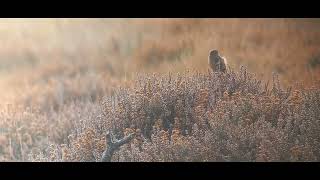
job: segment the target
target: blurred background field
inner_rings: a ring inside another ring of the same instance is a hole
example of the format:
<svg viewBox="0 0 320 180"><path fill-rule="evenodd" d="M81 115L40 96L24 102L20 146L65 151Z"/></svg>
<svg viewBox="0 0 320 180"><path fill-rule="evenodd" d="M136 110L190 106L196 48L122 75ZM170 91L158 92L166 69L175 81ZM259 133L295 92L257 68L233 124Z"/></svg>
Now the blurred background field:
<svg viewBox="0 0 320 180"><path fill-rule="evenodd" d="M193 69L201 71L207 71L207 59L208 51L213 48L218 49L228 60L230 67L237 68L242 64L257 75L268 78L272 72L278 73L283 83L287 85L300 81L307 85L318 79L320 63L320 21L316 19L0 19L0 36L1 40L0 59L1 64L0 69L2 87L13 87L26 93L23 89L34 89L29 86L49 86L51 80L55 81L60 78L73 81L78 76L89 78L89 76L98 76L103 79L110 75L118 80L132 77L133 73L143 71L154 72L183 71L187 69ZM15 98L20 97L22 93L10 95ZM8 91L2 88L2 94ZM4 86L4 82L10 83Z"/></svg>
<svg viewBox="0 0 320 180"><path fill-rule="evenodd" d="M64 143L67 136L73 128L69 119L86 119L97 116L99 112L99 105L102 97L113 93L115 88L121 86L130 86L136 74L141 72L152 73L183 72L187 69L202 72L208 72L207 57L210 49L218 49L222 55L226 57L231 68L238 69L240 65L247 67L249 71L266 81L271 79L273 72L277 73L283 85L288 86L299 83L303 86L307 87L320 81L320 19L153 19L149 19L0 19L0 96L1 106L0 133L0 160L28 160L27 155L36 147L44 146L51 142Z"/></svg>

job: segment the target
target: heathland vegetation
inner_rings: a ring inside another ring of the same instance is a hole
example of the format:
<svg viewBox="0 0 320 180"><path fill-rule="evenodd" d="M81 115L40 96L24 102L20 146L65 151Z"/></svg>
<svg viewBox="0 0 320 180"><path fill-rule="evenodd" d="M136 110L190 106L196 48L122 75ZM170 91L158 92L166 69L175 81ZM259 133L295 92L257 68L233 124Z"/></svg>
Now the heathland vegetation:
<svg viewBox="0 0 320 180"><path fill-rule="evenodd" d="M0 24L0 92L0 161L100 161L103 153L107 147L106 133L110 132L119 140L133 133L133 138L114 152L111 161L320 161L320 155L320 23L319 19L38 19L1 19ZM213 47L228 59L230 70L226 73L215 73L210 71L207 63L208 53Z"/></svg>

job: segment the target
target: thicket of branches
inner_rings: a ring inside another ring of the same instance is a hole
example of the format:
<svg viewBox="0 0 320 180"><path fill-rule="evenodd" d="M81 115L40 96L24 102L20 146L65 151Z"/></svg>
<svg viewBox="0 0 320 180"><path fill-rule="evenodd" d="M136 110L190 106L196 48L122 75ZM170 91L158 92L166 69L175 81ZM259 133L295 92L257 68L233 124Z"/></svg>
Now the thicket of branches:
<svg viewBox="0 0 320 180"><path fill-rule="evenodd" d="M68 143L60 145L52 145L43 153L30 155L32 161L100 161L102 154L106 147L105 133L110 130L119 139L133 132L135 133L134 139L120 148L114 155L111 161L320 161L320 90L316 87L307 89L299 88L293 88L283 89L275 74L271 83L263 83L242 67L239 72L217 73L207 73L187 72L183 74L151 75L140 75L131 88L121 88L115 91L113 95L106 97L103 103L100 116L82 121L75 126L76 130L68 138Z"/></svg>

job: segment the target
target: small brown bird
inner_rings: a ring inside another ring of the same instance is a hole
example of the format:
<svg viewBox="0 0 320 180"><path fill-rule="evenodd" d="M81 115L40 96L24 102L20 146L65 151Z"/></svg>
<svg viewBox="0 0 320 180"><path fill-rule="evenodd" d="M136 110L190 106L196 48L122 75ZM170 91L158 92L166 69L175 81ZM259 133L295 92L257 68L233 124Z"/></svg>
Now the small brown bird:
<svg viewBox="0 0 320 180"><path fill-rule="evenodd" d="M211 68L214 72L226 72L227 66L227 62L225 58L221 56L220 55L218 51L216 50L211 50L208 57L208 63Z"/></svg>

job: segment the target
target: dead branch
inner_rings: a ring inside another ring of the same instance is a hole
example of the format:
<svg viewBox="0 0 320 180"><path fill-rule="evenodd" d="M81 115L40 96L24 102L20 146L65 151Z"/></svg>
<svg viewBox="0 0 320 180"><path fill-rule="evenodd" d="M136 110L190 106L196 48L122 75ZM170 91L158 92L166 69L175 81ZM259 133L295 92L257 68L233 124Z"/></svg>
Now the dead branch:
<svg viewBox="0 0 320 180"><path fill-rule="evenodd" d="M113 154L115 150L117 150L123 145L127 143L133 139L133 137L134 133L131 134L119 140L118 140L114 137L112 133L108 132L106 134L106 145L107 143L106 149L103 153L102 155L101 162L111 162L111 159Z"/></svg>

